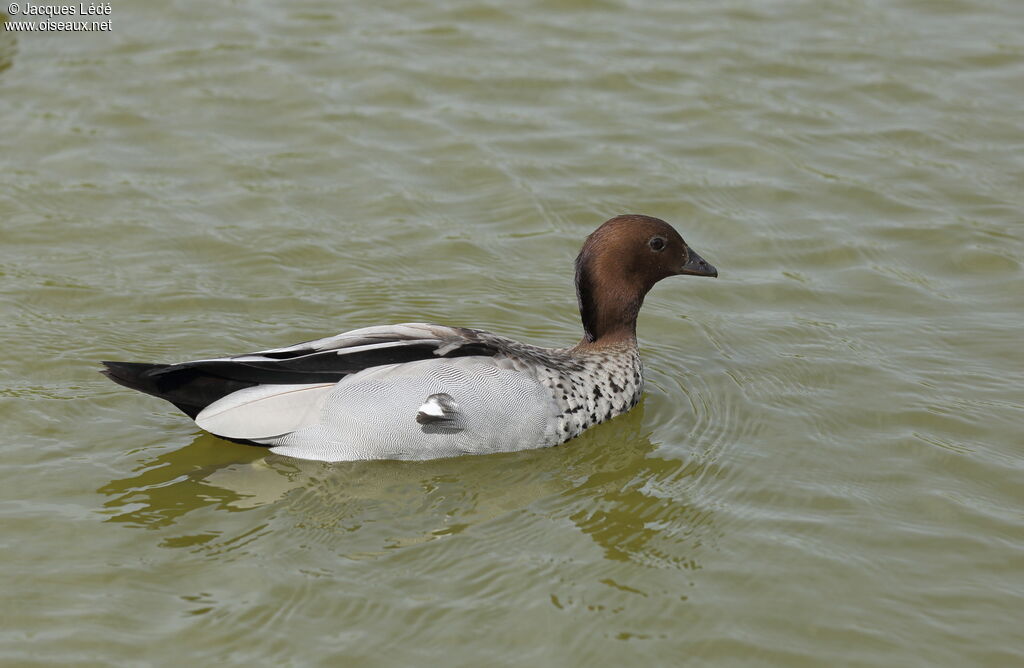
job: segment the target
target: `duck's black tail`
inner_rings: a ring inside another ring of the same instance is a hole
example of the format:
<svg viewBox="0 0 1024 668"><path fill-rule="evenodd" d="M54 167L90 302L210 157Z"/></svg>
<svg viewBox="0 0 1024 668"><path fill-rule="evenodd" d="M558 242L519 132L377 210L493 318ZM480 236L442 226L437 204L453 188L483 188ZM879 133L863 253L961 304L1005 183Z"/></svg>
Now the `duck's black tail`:
<svg viewBox="0 0 1024 668"><path fill-rule="evenodd" d="M163 398L162 393L150 375L154 371L166 368L170 365L162 364L136 363L108 361L101 362L106 368L99 371L118 384L146 393Z"/></svg>
<svg viewBox="0 0 1024 668"><path fill-rule="evenodd" d="M115 382L129 388L169 401L193 419L208 405L228 394L257 383L230 379L208 373L194 367L160 364L102 361L106 368L99 371Z"/></svg>

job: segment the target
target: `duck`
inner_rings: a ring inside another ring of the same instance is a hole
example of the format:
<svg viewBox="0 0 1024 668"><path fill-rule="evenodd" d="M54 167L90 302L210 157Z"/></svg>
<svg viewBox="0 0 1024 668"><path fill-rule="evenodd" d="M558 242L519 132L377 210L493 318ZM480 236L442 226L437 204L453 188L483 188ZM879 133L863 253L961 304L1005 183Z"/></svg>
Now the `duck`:
<svg viewBox="0 0 1024 668"><path fill-rule="evenodd" d="M717 277L719 272L690 247L673 227L659 218L628 213L608 219L586 238L575 261L575 288L583 329L582 339L572 347L547 348L524 343L482 330L425 323L408 323L366 327L285 347L244 354L170 364L104 361L101 372L117 384L169 401L207 432L227 440L268 447L277 455L329 462L385 459L418 460L543 448L565 443L593 426L627 412L640 401L645 382L636 334L637 317L646 295L663 278L682 275Z"/></svg>

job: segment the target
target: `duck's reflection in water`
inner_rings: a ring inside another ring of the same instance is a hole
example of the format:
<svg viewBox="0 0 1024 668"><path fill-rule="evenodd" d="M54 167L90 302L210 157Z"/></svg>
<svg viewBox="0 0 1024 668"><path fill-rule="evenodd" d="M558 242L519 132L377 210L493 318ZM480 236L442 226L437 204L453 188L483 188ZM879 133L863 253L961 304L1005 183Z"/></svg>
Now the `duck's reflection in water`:
<svg viewBox="0 0 1024 668"><path fill-rule="evenodd" d="M371 558L392 550L463 532L470 528L528 508L538 514L567 517L604 549L606 558L650 563L668 560L686 568L689 558L666 544L710 521L710 511L694 509L687 501L688 488L697 482L705 467L696 459L689 462L652 456L655 446L644 429L642 403L636 410L601 426L565 445L549 449L415 462L381 461L326 463L281 457L253 447L231 444L204 434L188 446L144 462L131 477L111 481L97 491L109 497L103 508L110 521L142 528L173 530L188 513L202 509L261 513L266 519L246 522L242 536L255 524L284 522L306 533L304 541L329 543L349 558ZM224 544L216 538L239 532L238 520L214 515L213 524L197 535L166 538L162 544L172 547Z"/></svg>

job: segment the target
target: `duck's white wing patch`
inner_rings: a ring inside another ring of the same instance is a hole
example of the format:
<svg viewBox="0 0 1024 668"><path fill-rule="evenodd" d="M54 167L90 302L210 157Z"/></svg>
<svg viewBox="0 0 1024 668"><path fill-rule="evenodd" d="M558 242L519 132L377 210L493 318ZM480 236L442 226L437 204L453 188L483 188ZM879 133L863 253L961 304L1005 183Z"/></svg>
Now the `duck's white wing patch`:
<svg viewBox="0 0 1024 668"><path fill-rule="evenodd" d="M458 405L450 394L442 392L440 393L431 394L423 404L418 409L416 417L416 421L421 424L426 424L448 422L453 422L458 409Z"/></svg>
<svg viewBox="0 0 1024 668"><path fill-rule="evenodd" d="M243 389L228 395L212 403L197 415L195 421L201 428L223 437L254 440L277 437L316 423L325 400L336 383L315 384L261 385Z"/></svg>

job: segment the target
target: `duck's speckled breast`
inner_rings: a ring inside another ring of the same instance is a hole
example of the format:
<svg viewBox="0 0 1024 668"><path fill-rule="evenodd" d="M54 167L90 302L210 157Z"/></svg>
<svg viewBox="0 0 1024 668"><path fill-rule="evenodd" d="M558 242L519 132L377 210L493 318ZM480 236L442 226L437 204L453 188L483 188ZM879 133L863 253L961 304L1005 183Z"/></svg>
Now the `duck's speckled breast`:
<svg viewBox="0 0 1024 668"><path fill-rule="evenodd" d="M506 362L519 371L532 375L550 391L557 408L557 423L553 440L549 445L563 443L577 436L588 428L626 412L638 403L643 391L643 368L638 349L634 341L626 343L591 348L573 349L548 349L519 344L509 347Z"/></svg>

